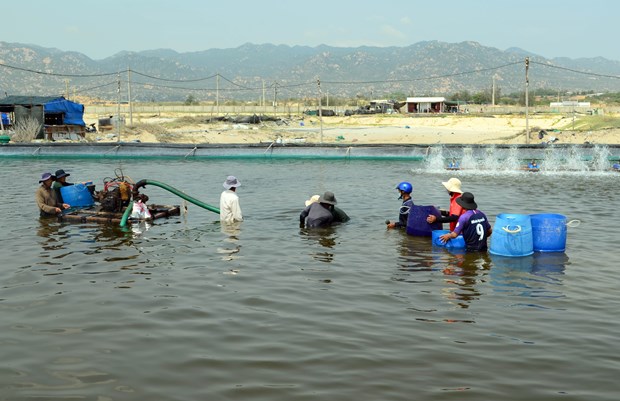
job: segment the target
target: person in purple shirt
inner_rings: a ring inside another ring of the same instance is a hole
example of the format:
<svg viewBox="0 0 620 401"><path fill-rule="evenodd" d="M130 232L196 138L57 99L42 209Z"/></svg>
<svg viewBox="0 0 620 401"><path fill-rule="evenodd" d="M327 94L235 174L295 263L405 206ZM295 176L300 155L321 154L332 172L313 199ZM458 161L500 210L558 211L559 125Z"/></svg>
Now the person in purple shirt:
<svg viewBox="0 0 620 401"><path fill-rule="evenodd" d="M462 234L466 244L466 251L487 251L487 239L492 235L492 228L485 214L477 209L477 205L474 199L474 195L469 192L464 192L456 201L462 208L466 210L459 218L454 231L440 236L441 241L446 242L450 239L455 238L460 234Z"/></svg>

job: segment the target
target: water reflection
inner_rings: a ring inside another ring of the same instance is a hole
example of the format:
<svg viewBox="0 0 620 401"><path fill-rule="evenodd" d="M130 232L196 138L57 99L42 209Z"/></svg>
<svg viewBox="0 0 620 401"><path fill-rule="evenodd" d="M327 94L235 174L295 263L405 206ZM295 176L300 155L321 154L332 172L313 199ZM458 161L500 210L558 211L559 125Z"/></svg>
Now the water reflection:
<svg viewBox="0 0 620 401"><path fill-rule="evenodd" d="M437 277L431 273L440 273L441 287L440 294L451 303L460 308L468 308L471 302L479 298L481 294L477 287L480 283L484 282L492 263L487 253L472 252L467 254L463 249L449 248L433 246L429 237L408 236L403 234L399 249L400 256L398 264L399 272L393 280L410 283L420 283L437 282ZM422 274L428 271L432 274Z"/></svg>
<svg viewBox="0 0 620 401"><path fill-rule="evenodd" d="M493 266L490 274L491 282L495 291L509 293L516 296L532 298L556 298L564 296L561 289L565 269L570 260L565 253L554 252L546 253L536 252L532 255L521 257L505 257L492 255Z"/></svg>
<svg viewBox="0 0 620 401"><path fill-rule="evenodd" d="M221 232L224 234L225 238L223 242L229 244L229 246L219 247L217 250L218 253L222 254L222 260L226 261L230 261L240 258L237 254L241 251L241 246L239 241L239 237L241 232L241 222L226 223L222 222L220 228L221 226Z"/></svg>
<svg viewBox="0 0 620 401"><path fill-rule="evenodd" d="M335 247L337 242L336 227L322 227L320 228L304 228L300 229L300 235L302 239L305 239L311 242L316 242L323 247L329 250L319 251L312 251L310 254L314 259L321 262L330 263L334 260L334 252L332 251Z"/></svg>
<svg viewBox="0 0 620 401"><path fill-rule="evenodd" d="M446 252L452 256L447 264L442 270L445 286L442 290L443 296L455 305L461 308L468 308L473 300L479 299L482 294L478 287L479 284L484 283L492 264L490 257L486 252L473 252L467 253L462 250L439 248L436 252Z"/></svg>

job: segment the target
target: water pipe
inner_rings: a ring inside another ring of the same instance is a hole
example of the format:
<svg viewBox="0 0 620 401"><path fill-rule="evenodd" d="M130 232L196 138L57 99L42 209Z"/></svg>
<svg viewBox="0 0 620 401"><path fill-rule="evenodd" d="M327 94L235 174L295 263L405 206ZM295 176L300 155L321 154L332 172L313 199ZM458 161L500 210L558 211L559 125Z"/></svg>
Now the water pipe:
<svg viewBox="0 0 620 401"><path fill-rule="evenodd" d="M218 214L220 213L220 209L216 207L203 202L184 193L164 183L152 180L143 179L138 182L134 185L134 193L141 187L145 187L147 185L153 185L158 186L164 189L169 191L185 200L194 204L198 206Z"/></svg>
<svg viewBox="0 0 620 401"><path fill-rule="evenodd" d="M125 227L127 223L127 221L133 209L133 201L130 201L121 219L120 223L120 227Z"/></svg>

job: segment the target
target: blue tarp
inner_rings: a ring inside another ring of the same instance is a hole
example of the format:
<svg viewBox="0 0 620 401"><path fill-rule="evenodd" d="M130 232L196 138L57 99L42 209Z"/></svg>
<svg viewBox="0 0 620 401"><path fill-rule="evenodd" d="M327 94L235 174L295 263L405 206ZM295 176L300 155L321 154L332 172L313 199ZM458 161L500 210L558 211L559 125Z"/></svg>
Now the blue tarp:
<svg viewBox="0 0 620 401"><path fill-rule="evenodd" d="M8 113L0 113L1 114L2 122L5 125L9 125L11 124L10 119Z"/></svg>
<svg viewBox="0 0 620 401"><path fill-rule="evenodd" d="M44 113L64 113L64 124L73 125L85 126L85 123L83 119L84 109L84 105L70 101L62 97L57 98L44 104Z"/></svg>

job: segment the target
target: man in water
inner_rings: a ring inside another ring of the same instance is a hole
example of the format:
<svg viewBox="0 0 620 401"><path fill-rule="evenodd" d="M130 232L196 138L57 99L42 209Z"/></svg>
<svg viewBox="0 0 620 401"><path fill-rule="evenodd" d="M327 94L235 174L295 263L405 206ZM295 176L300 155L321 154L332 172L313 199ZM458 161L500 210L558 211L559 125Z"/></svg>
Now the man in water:
<svg viewBox="0 0 620 401"><path fill-rule="evenodd" d="M454 230L439 237L444 243L451 239L455 238L460 234L462 234L466 244L466 251L487 251L487 240L490 236L492 232L491 226L485 214L477 209L477 205L474 199L474 195L469 192L464 192L456 201L462 208L466 210L459 218Z"/></svg>
<svg viewBox="0 0 620 401"><path fill-rule="evenodd" d="M337 203L334 193L329 191L326 191L323 196L319 197L318 201L309 203L309 204L300 214L300 228L306 227L310 228L323 227L329 226L336 221L332 212L332 209Z"/></svg>
<svg viewBox="0 0 620 401"><path fill-rule="evenodd" d="M411 183L407 182L402 182L397 185L396 189L398 190L400 195L398 199L402 199L403 201L399 210L399 220L395 222L386 221L387 227L388 229L399 228L406 228L409 216L410 209L414 206L413 200L411 195L413 188Z"/></svg>
<svg viewBox="0 0 620 401"><path fill-rule="evenodd" d="M56 191L52 189L52 184L55 179L55 176L48 172L44 172L39 181L40 185L35 194L35 199L40 211L41 217L45 217L54 216L61 213L62 209L67 209L71 206L59 201L56 195Z"/></svg>
<svg viewBox="0 0 620 401"><path fill-rule="evenodd" d="M220 202L220 221L223 223L234 223L243 221L242 212L239 203L239 198L235 191L237 187L242 186L235 176L228 176L223 184L225 190L221 193Z"/></svg>
<svg viewBox="0 0 620 401"><path fill-rule="evenodd" d="M442 183L448 192L450 199L449 211L442 211L442 216L438 217L434 215L428 215L426 220L430 225L436 222L443 223L450 223L450 230L452 231L455 229L458 219L465 211L456 201L463 193L461 189L461 181L457 178L453 177L447 181Z"/></svg>
<svg viewBox="0 0 620 401"><path fill-rule="evenodd" d="M333 217L333 223L340 223L349 222L350 218L343 210L333 204L330 209ZM305 201L305 206L307 207L311 204L319 201L321 195L313 195L310 199Z"/></svg>

